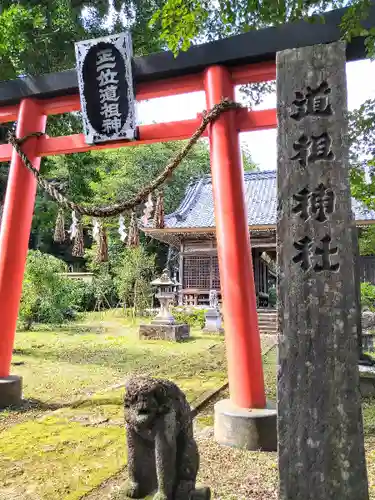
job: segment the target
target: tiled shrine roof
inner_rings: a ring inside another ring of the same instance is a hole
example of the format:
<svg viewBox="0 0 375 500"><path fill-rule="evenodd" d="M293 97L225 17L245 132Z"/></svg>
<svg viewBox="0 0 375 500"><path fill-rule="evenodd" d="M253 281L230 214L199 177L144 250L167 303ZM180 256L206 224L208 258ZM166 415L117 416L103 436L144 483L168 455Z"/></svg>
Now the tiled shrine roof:
<svg viewBox="0 0 375 500"><path fill-rule="evenodd" d="M165 229L183 233L183 229L204 228L215 228L215 223L211 175L206 175L188 186L185 196L177 210L173 213L165 216ZM245 185L245 196L247 205L248 225L255 229L260 226L266 230L268 225L270 229L274 229L277 221L277 182L276 171L246 172L244 177ZM352 199L352 207L357 221L364 225L368 221L375 221L375 212L367 210L361 203L356 200ZM149 225L145 230L153 228Z"/></svg>

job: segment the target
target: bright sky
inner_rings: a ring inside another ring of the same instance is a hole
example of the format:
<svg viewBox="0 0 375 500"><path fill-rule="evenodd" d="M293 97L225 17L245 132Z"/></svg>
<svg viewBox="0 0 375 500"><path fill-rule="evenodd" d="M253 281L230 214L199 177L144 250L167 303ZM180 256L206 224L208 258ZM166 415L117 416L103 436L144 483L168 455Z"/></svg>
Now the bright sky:
<svg viewBox="0 0 375 500"><path fill-rule="evenodd" d="M174 121L193 118L205 108L204 92L196 92L188 94L155 99L139 103L138 108L138 121L143 124L155 122L161 122ZM350 110L357 108L367 99L375 97L375 61L364 60L347 63L348 98ZM269 170L276 169L276 129L256 132L241 133L241 142L246 143L251 151L253 161L263 170ZM263 103L253 109L267 109L276 107L276 94L270 94Z"/></svg>

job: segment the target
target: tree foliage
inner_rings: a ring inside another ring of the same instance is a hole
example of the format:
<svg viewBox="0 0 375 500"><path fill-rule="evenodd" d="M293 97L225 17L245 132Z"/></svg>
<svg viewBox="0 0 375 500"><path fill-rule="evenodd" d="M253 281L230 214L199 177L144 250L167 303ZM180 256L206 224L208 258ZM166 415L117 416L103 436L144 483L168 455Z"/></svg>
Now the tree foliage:
<svg viewBox="0 0 375 500"><path fill-rule="evenodd" d="M159 0L127 0L119 2L110 2L102 0L2 0L0 8L0 67L1 79L9 79L28 74L32 75L68 69L74 66L74 42L88 38L92 38L121 31L125 26L132 29L132 35L135 54L140 55L162 49L162 44L155 29L149 27L149 22L155 9L162 6L163 2Z"/></svg>
<svg viewBox="0 0 375 500"><path fill-rule="evenodd" d="M103 153L93 151L92 158L94 162L100 158L100 163L104 164L106 168L100 168L98 180L91 182L90 187L95 195L91 200L95 203L109 203L130 198L155 178L184 146L185 141L177 142L158 143L107 151L103 159ZM167 213L176 209L184 194L187 183L194 177L199 177L203 174L210 173L210 162L208 146L204 141L199 141L175 171L165 186L165 209Z"/></svg>
<svg viewBox="0 0 375 500"><path fill-rule="evenodd" d="M115 283L118 295L125 308L131 306L136 314L142 314L145 310L151 306L152 296L152 291L150 283L155 274L155 255L148 253L142 246L134 248L128 248L123 252L121 260L115 268Z"/></svg>
<svg viewBox="0 0 375 500"><path fill-rule="evenodd" d="M79 310L84 306L86 285L79 282L73 282L61 276L60 273L66 271L64 262L50 255L42 253L38 251L29 251L27 259L19 316L20 321L26 329L30 329L34 322L39 322L60 324L69 317L71 317L75 310Z"/></svg>
<svg viewBox="0 0 375 500"><path fill-rule="evenodd" d="M362 307L373 311L375 308L375 287L373 284L366 282L362 283L361 284L361 299Z"/></svg>
<svg viewBox="0 0 375 500"><path fill-rule="evenodd" d="M371 226L367 228L362 230L359 239L359 243L360 255L375 255L375 226Z"/></svg>
<svg viewBox="0 0 375 500"><path fill-rule="evenodd" d="M322 13L332 9L347 6L351 8L342 21L343 36L350 37L364 34L368 36L369 48L373 42L374 30L365 31L360 23L367 15L368 7L372 3L368 0L334 0L330 1L322 0L283 0L275 2L274 0L218 0L214 3L210 0L166 0L164 4L154 15L150 24L161 30L161 38L175 54L182 50L187 50L191 44L214 40L260 28L279 25L303 19L308 19L312 22L319 22Z"/></svg>
<svg viewBox="0 0 375 500"><path fill-rule="evenodd" d="M368 99L358 109L351 113L349 130L350 132L350 147L351 177L352 193L354 197L362 201L370 210L375 210L375 99Z"/></svg>

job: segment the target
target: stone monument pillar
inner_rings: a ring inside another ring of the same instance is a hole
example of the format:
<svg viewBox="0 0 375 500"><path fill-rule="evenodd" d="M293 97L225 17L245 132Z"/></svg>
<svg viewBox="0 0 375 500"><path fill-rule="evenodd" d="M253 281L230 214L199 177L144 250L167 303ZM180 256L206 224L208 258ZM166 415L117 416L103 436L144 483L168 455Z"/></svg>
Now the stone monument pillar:
<svg viewBox="0 0 375 500"><path fill-rule="evenodd" d="M203 331L209 333L223 333L224 331L222 327L221 314L219 308L217 292L216 290L210 290L209 297L209 308L205 314L205 326Z"/></svg>
<svg viewBox="0 0 375 500"><path fill-rule="evenodd" d="M359 388L356 299L352 217L348 172L346 63L345 44L336 43L283 51L277 54L278 172L278 212L277 241L279 276L279 310L278 437L279 443L280 500L334 500L368 500L368 494Z"/></svg>

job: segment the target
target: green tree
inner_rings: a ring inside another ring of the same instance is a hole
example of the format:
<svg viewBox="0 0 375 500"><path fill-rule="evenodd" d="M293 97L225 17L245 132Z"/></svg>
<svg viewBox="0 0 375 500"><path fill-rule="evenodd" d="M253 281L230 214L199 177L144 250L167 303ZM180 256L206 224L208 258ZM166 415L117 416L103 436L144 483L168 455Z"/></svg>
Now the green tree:
<svg viewBox="0 0 375 500"><path fill-rule="evenodd" d="M118 295L124 307L132 307L135 314L142 314L146 309L150 307L152 298L152 292L150 283L155 274L155 255L147 253L143 247L128 248L124 251L121 259L115 269L115 283Z"/></svg>
<svg viewBox="0 0 375 500"><path fill-rule="evenodd" d="M149 26L149 22L155 9L162 6L163 2L159 0L130 0L111 2L99 0L2 0L0 8L0 76L3 80L27 74L33 75L67 69L74 67L74 42L88 38L119 32L126 26L131 27L135 55L140 55L162 49L162 43L159 39L157 31Z"/></svg>
<svg viewBox="0 0 375 500"><path fill-rule="evenodd" d="M369 226L371 227L361 230L361 231L359 239L359 243L360 255L375 255L375 226Z"/></svg>
<svg viewBox="0 0 375 500"><path fill-rule="evenodd" d="M92 199L94 203L109 203L130 198L159 174L173 157L183 148L184 141L179 142L171 142L143 145L107 151L105 155L105 168L100 169L98 182L91 182L90 187L95 194ZM175 210L182 199L188 182L195 177L199 177L203 174L209 173L210 169L209 149L205 141L199 141L177 169L165 186L165 213ZM94 161L104 153L93 152L92 157Z"/></svg>
<svg viewBox="0 0 375 500"><path fill-rule="evenodd" d="M362 201L370 210L375 210L375 99L368 99L359 108L350 114L350 124L349 128L350 134L350 146L351 180L352 192L353 196Z"/></svg>
<svg viewBox="0 0 375 500"><path fill-rule="evenodd" d="M365 308L373 311L375 308L375 287L373 284L366 282L362 283L361 284L361 302L363 307Z"/></svg>
<svg viewBox="0 0 375 500"><path fill-rule="evenodd" d="M258 167L254 162L252 158L250 150L247 144L242 144L241 147L243 165L244 171L247 172L258 170Z"/></svg>
<svg viewBox="0 0 375 500"><path fill-rule="evenodd" d="M214 40L260 28L275 26L303 19L309 19L318 22L321 14L329 10L346 6L350 7L348 14L342 20L343 35L349 38L359 34L368 36L368 46L372 48L375 30L365 31L360 23L366 16L368 9L371 4L370 0L335 0L331 1L321 0L281 0L276 2L272 0L218 0L214 3L210 0L166 0L163 6L156 11L151 21L151 25L161 30L161 38L175 54L188 49L191 44Z"/></svg>
<svg viewBox="0 0 375 500"><path fill-rule="evenodd" d="M55 323L61 323L71 315L74 309L79 310L82 306L84 299L85 291L85 287L71 281L59 275L66 270L64 262L50 255L42 253L38 251L29 251L27 259L19 316L20 321L26 329L30 329L34 322Z"/></svg>

